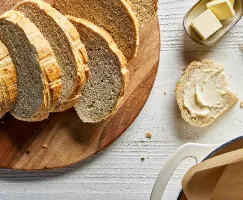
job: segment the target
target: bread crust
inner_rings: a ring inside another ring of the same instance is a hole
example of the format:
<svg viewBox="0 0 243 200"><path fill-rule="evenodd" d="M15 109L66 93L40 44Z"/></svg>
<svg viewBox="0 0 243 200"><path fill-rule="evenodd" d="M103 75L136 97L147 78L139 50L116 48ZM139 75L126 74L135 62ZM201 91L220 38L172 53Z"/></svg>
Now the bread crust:
<svg viewBox="0 0 243 200"><path fill-rule="evenodd" d="M103 29L104 28L99 27L91 22L84 19L78 18L72 17L74 16L67 16L67 17L71 22L74 21L75 23L79 23L88 28L96 34L103 38L104 40L108 45L110 49L110 51L114 53L114 55L116 55L119 60L121 68L120 69L123 79L123 88L121 91L116 105L111 113L98 121L94 121L90 123L96 123L103 120L107 119L110 116L114 114L117 108L123 97L124 93L129 81L129 77L130 73L126 66L127 62L127 60L126 58L121 51L117 46L109 33ZM75 106L75 109L78 110L78 106Z"/></svg>
<svg viewBox="0 0 243 200"><path fill-rule="evenodd" d="M43 81L45 86L43 104L36 114L33 117L33 119L23 119L18 116L14 116L18 119L24 121L41 121L35 117L44 114L46 117L51 110L52 105L55 104L55 99L53 102L52 96L54 96L59 93L62 89L61 82L61 76L62 76L60 68L56 60L53 52L48 42L39 31L36 26L25 17L21 12L12 10L3 14L0 19L4 19L9 21L12 23L17 25L23 30L30 42L36 50L38 54L40 67L41 67L44 79ZM54 81L58 86L55 92L51 86ZM46 71L51 71L55 73L46 73ZM50 94L55 93L54 95Z"/></svg>
<svg viewBox="0 0 243 200"><path fill-rule="evenodd" d="M181 112L181 114L184 120L190 124L194 126L200 127L204 127L209 125L214 122L217 118L213 118L208 116L199 116L195 117L191 116L190 112L184 105L184 90L187 83L188 82L191 75L194 71L195 69L212 68L219 66L219 64L218 64L213 61L209 60L205 60L201 61L195 61L190 64L186 69L183 75L178 83L177 83L175 91L176 91L176 97L177 103ZM226 104L222 109L219 116L223 114L238 101L238 99L236 95L232 93L230 93ZM220 65L220 66L224 67L221 65Z"/></svg>
<svg viewBox="0 0 243 200"><path fill-rule="evenodd" d="M124 0L120 0L131 19L132 20L135 32L135 39L133 55L131 57L127 57L128 62L129 61L133 58L137 56L138 48L140 42L139 37L139 23L138 19L131 6L129 2L128 4L128 1ZM110 37L112 38L111 35Z"/></svg>
<svg viewBox="0 0 243 200"><path fill-rule="evenodd" d="M17 85L16 70L8 51L5 45L0 41L0 66L1 94L0 103L1 107L0 114L0 118L2 118L6 113L10 111L11 107L11 105L15 103L17 95Z"/></svg>
<svg viewBox="0 0 243 200"><path fill-rule="evenodd" d="M57 106L55 107L53 111L56 112L61 112L69 109L75 105L77 97L82 87L85 83L87 80L89 72L89 68L87 67L88 57L85 47L81 41L78 33L76 29L67 18L49 4L43 1L39 0L27 0L20 3L15 6L16 9L20 6L27 3L28 4L33 4L43 11L50 17L58 24L65 34L67 39L68 39L72 49L72 53L74 56L76 64L77 78L76 86L74 89L67 102L58 102ZM55 85L53 89L54 93L59 92L59 88ZM54 94L54 99L59 100L57 97L56 99ZM52 70L50 69L49 73Z"/></svg>

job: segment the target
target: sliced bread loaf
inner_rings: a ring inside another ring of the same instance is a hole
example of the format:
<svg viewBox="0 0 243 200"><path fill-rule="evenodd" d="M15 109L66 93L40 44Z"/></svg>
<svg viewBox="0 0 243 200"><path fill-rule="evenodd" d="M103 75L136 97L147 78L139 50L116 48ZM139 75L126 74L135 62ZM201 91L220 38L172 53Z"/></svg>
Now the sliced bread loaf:
<svg viewBox="0 0 243 200"><path fill-rule="evenodd" d="M120 100L123 95L126 84L128 77L128 71L126 67L126 61L125 57L114 42L111 36L103 29L86 20L69 16L68 17L69 19L74 25L77 29L80 35L81 40L83 41L86 47L88 54L89 59L88 64L91 72L90 77L87 83L82 90L81 95L78 102L75 106L76 111L83 122L94 123L100 122L105 119L114 112Z"/></svg>
<svg viewBox="0 0 243 200"><path fill-rule="evenodd" d="M63 91L60 99L55 111L61 112L70 108L75 104L77 100L77 96L82 87L87 80L89 71L87 65L87 59L88 61L87 53L83 44L81 43L78 32L69 20L59 12L53 8L47 3L40 0L28 0L20 3L16 5L14 9L20 11L35 24L40 31L43 35L49 42L53 50L56 57L58 63L61 68L63 75L61 81L62 81Z"/></svg>
<svg viewBox="0 0 243 200"><path fill-rule="evenodd" d="M6 113L10 111L11 107L15 104L17 95L17 86L16 69L9 54L9 52L5 45L0 41L0 92L0 118L2 118Z"/></svg>
<svg viewBox="0 0 243 200"><path fill-rule="evenodd" d="M140 26L141 26L147 21L157 16L158 4L158 0L128 0L132 3L131 4L133 10L136 14L139 21Z"/></svg>
<svg viewBox="0 0 243 200"><path fill-rule="evenodd" d="M237 96L229 91L229 87L223 72L224 68L222 65L218 64L213 61L205 60L201 61L192 62L186 69L184 74L180 80L177 84L176 89L176 95L177 103L180 109L183 119L190 124L194 126L203 127L208 125L212 123L220 116L224 113L232 106L236 103L238 99Z"/></svg>
<svg viewBox="0 0 243 200"><path fill-rule="evenodd" d="M11 10L3 14L0 18L0 39L7 48L14 64L16 68L17 82L17 99L11 110L12 115L21 120L26 121L38 121L47 118L50 111L51 107L54 102L57 95L60 94L61 86L60 77L61 79L61 73L52 50L48 42L39 31L37 27L20 12Z"/></svg>
<svg viewBox="0 0 243 200"><path fill-rule="evenodd" d="M137 19L129 3L125 0L64 0L55 0L55 6L58 10L64 14L82 18L86 19L103 28L110 33L116 43L128 60L131 60L136 54L139 41L138 29L139 27Z"/></svg>

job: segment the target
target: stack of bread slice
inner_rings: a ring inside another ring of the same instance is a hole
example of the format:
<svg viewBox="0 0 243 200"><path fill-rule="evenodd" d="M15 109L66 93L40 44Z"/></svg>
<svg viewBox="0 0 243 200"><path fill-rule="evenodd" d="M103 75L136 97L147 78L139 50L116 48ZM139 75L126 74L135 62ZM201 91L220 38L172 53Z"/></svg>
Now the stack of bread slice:
<svg viewBox="0 0 243 200"><path fill-rule="evenodd" d="M69 3L76 3L71 0L57 1L56 5L60 12L47 3L41 0L28 0L19 3L11 10L0 16L0 118L9 112L18 119L31 122L44 120L53 112L61 112L74 107L83 122L95 123L103 120L110 116L116 109L123 96L128 80L129 72L126 67L127 61L132 59L136 54L139 41L138 28L138 21L129 3L124 0L117 0L101 1L91 12L93 0L79 0L79 4L74 4L76 9L65 11Z"/></svg>

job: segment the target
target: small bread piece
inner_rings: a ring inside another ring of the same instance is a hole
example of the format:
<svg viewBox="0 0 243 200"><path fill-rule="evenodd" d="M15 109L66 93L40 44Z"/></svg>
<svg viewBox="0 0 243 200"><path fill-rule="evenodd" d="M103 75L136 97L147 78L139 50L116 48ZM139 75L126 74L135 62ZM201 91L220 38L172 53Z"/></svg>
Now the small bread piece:
<svg viewBox="0 0 243 200"><path fill-rule="evenodd" d="M156 17L157 17L158 5L158 0L129 0L131 3L132 8L135 13L136 14L139 21L139 25L141 26L147 21Z"/></svg>
<svg viewBox="0 0 243 200"><path fill-rule="evenodd" d="M55 0L55 7L63 14L86 19L103 28L112 36L115 42L121 50L128 60L130 60L136 55L139 42L139 25L136 16L132 10L131 5L125 0L64 0Z"/></svg>
<svg viewBox="0 0 243 200"><path fill-rule="evenodd" d="M61 80L62 82L63 90L61 98L59 101L57 106L54 111L61 112L70 108L74 106L77 101L79 92L84 84L87 80L89 72L87 65L88 58L86 50L83 44L81 43L78 32L69 20L49 4L43 1L39 0L28 0L20 3L15 6L14 9L20 11L34 23L40 31L50 44L53 50L56 57L58 63L61 68L63 76Z"/></svg>
<svg viewBox="0 0 243 200"><path fill-rule="evenodd" d="M214 122L216 119L224 113L238 101L238 99L236 95L230 92L229 92L228 96L227 101L223 107L209 107L207 108L211 111L208 115L204 116L196 115L198 116L193 116L189 110L186 107L184 103L184 91L185 91L187 87L192 87L192 85L189 85L190 81L191 81L191 77L195 75L196 71L206 69L218 69L218 67L224 68L223 67L223 66L218 64L213 61L207 60L203 60L205 61L197 61L193 62L188 66L180 80L177 84L176 89L176 95L177 103L181 112L181 114L184 120L190 124L194 126L201 127L207 126ZM211 113L217 113L217 117L210 117Z"/></svg>
<svg viewBox="0 0 243 200"><path fill-rule="evenodd" d="M9 54L9 52L5 45L0 41L0 92L1 90L0 97L0 118L2 118L6 113L10 111L11 107L15 104L17 96L17 86L16 69L11 58Z"/></svg>
<svg viewBox="0 0 243 200"><path fill-rule="evenodd" d="M86 20L69 16L67 17L74 25L77 29L80 35L81 40L83 41L86 47L89 59L88 63L91 73L90 77L87 83L82 90L81 95L78 102L75 106L76 111L83 122L92 123L96 123L101 121L107 118L114 112L122 97L128 80L128 75L129 73L126 67L126 59L125 57L114 42L111 36L103 29Z"/></svg>
<svg viewBox="0 0 243 200"><path fill-rule="evenodd" d="M17 99L11 110L11 114L20 120L27 121L39 121L48 117L51 108L55 101L55 95L51 95L53 89L57 95L61 93L59 90L55 90L56 86L61 84L60 80L61 76L61 72L57 63L51 47L35 25L20 12L11 10L3 14L0 18L0 39L7 48L9 52L16 69L17 76Z"/></svg>

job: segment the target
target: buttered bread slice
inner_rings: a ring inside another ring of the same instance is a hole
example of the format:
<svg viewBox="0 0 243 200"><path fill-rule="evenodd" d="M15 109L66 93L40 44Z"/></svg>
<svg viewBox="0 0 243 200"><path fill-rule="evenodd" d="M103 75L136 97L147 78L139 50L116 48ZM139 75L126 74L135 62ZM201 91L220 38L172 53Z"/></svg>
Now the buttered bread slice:
<svg viewBox="0 0 243 200"><path fill-rule="evenodd" d="M3 14L0 18L0 39L8 50L16 69L17 91L17 99L11 109L11 114L20 120L27 121L40 121L48 117L52 105L56 103L56 99L60 96L62 87L60 81L61 73L52 50L48 42L33 23L20 12L11 10Z"/></svg>
<svg viewBox="0 0 243 200"><path fill-rule="evenodd" d="M115 42L129 61L136 55L139 41L139 36L138 32L139 26L137 18L132 9L130 4L125 0L63 0L54 0L56 9L57 8L62 14L69 15L86 19L103 28L112 36Z"/></svg>
<svg viewBox="0 0 243 200"><path fill-rule="evenodd" d="M86 47L89 59L88 64L90 71L90 77L87 83L84 87L81 93L81 97L79 98L78 102L75 106L76 111L83 122L94 123L100 122L110 116L114 112L122 97L128 80L128 71L126 67L126 59L125 57L114 42L111 36L103 29L84 19L76 18L68 16L69 19L74 25L77 29L80 35L81 40L83 41Z"/></svg>
<svg viewBox="0 0 243 200"><path fill-rule="evenodd" d="M78 32L69 20L49 4L43 1L39 0L28 0L20 3L16 5L14 9L20 11L34 23L40 31L50 44L54 52L55 56L63 74L61 80L63 88L62 94L57 106L53 111L59 112L64 111L74 106L77 101L79 93L84 84L87 80L89 72L87 65L88 58L87 53L83 44L81 43Z"/></svg>
<svg viewBox="0 0 243 200"><path fill-rule="evenodd" d="M206 126L212 123L221 115L225 112L238 101L237 96L230 91L224 72L224 66L209 60L202 61L197 61L193 62L189 65L181 79L178 83L176 87L176 94L177 102L181 112L183 119L187 122L192 125L201 127Z"/></svg>

